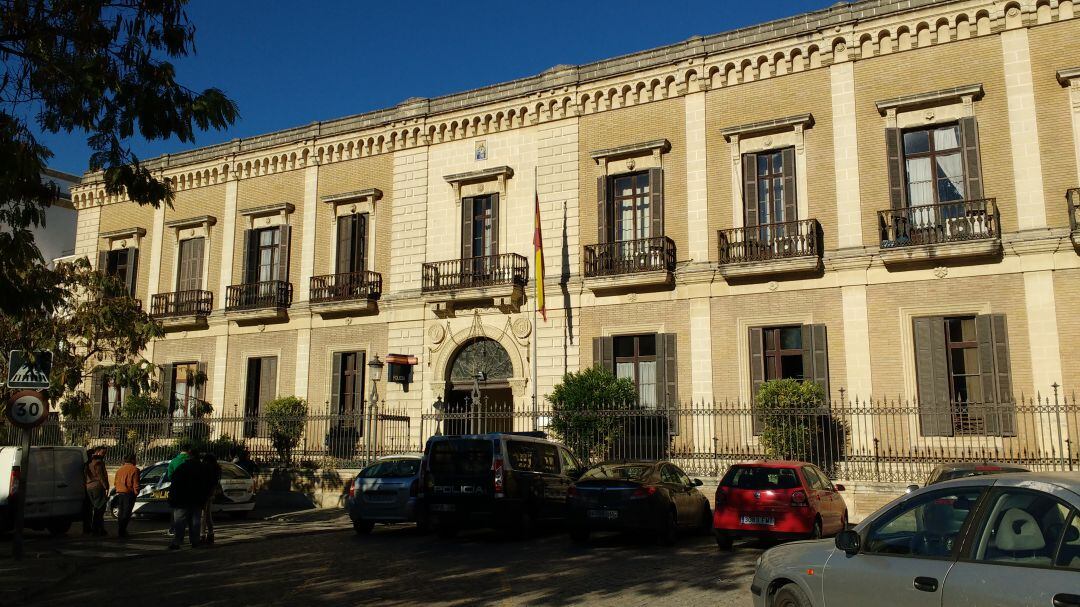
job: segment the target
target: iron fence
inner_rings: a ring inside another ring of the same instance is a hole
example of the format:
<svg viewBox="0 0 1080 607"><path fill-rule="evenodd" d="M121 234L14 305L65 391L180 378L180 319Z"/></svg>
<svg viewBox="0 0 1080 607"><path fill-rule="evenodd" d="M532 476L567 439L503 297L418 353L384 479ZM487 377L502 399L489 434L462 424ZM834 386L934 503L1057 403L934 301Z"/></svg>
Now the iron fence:
<svg viewBox="0 0 1080 607"><path fill-rule="evenodd" d="M1069 213L1070 229L1074 232L1080 230L1080 188L1072 188L1067 191L1066 197Z"/></svg>
<svg viewBox="0 0 1080 607"><path fill-rule="evenodd" d="M639 239L618 241L584 246L585 261L585 277L609 276L642 272L665 271L674 272L676 261L676 249L674 241L670 237L663 236Z"/></svg>
<svg viewBox="0 0 1080 607"><path fill-rule="evenodd" d="M381 274L370 271L353 272L318 276L313 276L310 280L310 299L312 303L319 303L341 301L356 299L378 299L381 295L383 286Z"/></svg>
<svg viewBox="0 0 1080 607"><path fill-rule="evenodd" d="M528 262L525 257L512 253L474 257L426 263L422 264L422 291L426 293L471 288L511 285L525 285L528 279Z"/></svg>
<svg viewBox="0 0 1080 607"><path fill-rule="evenodd" d="M228 286L226 292L226 310L244 310L266 308L285 308L291 306L293 294L292 283L284 281L273 280L267 281L234 285Z"/></svg>
<svg viewBox="0 0 1080 607"><path fill-rule="evenodd" d="M800 257L820 257L822 248L821 227L816 219L801 220L727 229L718 231L719 262L722 264L746 262L767 261Z"/></svg>
<svg viewBox="0 0 1080 607"><path fill-rule="evenodd" d="M926 245L1001 237L995 198L957 201L934 204L920 204L902 208L878 211L882 247L889 248L918 245Z"/></svg>

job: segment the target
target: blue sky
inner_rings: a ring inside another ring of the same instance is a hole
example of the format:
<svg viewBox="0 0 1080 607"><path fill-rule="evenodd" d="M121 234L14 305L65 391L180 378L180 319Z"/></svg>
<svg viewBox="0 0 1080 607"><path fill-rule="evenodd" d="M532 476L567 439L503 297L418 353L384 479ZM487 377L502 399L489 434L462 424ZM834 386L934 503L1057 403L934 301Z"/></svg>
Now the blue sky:
<svg viewBox="0 0 1080 607"><path fill-rule="evenodd" d="M411 2L316 1L300 3L271 0L192 0L187 13L196 26L196 55L177 63L179 79L192 88L221 87L239 106L241 117L228 131L202 133L193 145L175 141L133 142L133 150L144 158L391 106L409 97L433 97L535 74L558 64L579 64L646 49L826 7L835 0L774 0L768 3L733 0L657 0L511 2L415 0ZM84 134L60 134L42 137L55 153L51 167L78 174L85 170L89 156Z"/></svg>

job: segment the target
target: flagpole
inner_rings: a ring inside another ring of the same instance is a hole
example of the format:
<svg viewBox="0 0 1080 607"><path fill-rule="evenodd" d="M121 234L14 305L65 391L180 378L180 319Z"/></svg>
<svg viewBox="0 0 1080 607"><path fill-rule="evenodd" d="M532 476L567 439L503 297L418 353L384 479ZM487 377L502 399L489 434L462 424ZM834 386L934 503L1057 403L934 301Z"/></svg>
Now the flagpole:
<svg viewBox="0 0 1080 607"><path fill-rule="evenodd" d="M533 315L532 354L531 358L532 366L532 382L533 392L532 396L533 414L533 431L538 430L538 415L539 411L538 392L538 371L537 352L538 334L537 313L538 303L537 294L539 290L538 285L534 284L533 303ZM538 224L533 230L539 229L539 211L538 200L537 165L534 163L534 202L537 206L536 219ZM542 269L534 267L534 283L542 278L543 274ZM536 256L534 250L534 261Z"/></svg>

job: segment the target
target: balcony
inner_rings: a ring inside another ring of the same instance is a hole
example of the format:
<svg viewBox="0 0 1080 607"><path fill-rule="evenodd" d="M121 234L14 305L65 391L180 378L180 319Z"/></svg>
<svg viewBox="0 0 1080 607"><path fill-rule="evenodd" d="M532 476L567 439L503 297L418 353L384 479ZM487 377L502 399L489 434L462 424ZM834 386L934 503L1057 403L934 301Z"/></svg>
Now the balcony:
<svg viewBox="0 0 1080 607"><path fill-rule="evenodd" d="M995 198L983 199L959 201L879 211L879 222L881 238L880 255L886 265L927 262L996 256L1001 250L999 218Z"/></svg>
<svg viewBox="0 0 1080 607"><path fill-rule="evenodd" d="M213 292L203 290L190 290L158 294L152 295L150 316L158 320L166 330L179 330L206 326L207 317L213 309Z"/></svg>
<svg viewBox="0 0 1080 607"><path fill-rule="evenodd" d="M1075 247L1080 249L1080 188L1073 188L1068 190L1066 195L1068 207L1070 227L1071 239Z"/></svg>
<svg viewBox="0 0 1080 607"><path fill-rule="evenodd" d="M718 231L719 273L727 280L745 279L790 274L819 272L822 268L822 234L819 222L815 218L795 221L764 224L751 227L735 228Z"/></svg>
<svg viewBox="0 0 1080 607"><path fill-rule="evenodd" d="M341 315L373 313L377 311L377 303L382 291L382 278L380 273L366 271L315 276L310 279L310 298L312 311L325 317Z"/></svg>
<svg viewBox="0 0 1080 607"><path fill-rule="evenodd" d="M228 317L238 323L254 323L280 320L286 317L288 308L292 302L292 284L285 281L266 281L227 286L225 312Z"/></svg>
<svg viewBox="0 0 1080 607"><path fill-rule="evenodd" d="M524 256L513 253L425 263L422 268L422 292L425 300L433 304L437 314L453 315L454 306L466 303L475 305L489 302L505 311L518 309L524 298L524 287L528 279L528 263Z"/></svg>
<svg viewBox="0 0 1080 607"><path fill-rule="evenodd" d="M635 290L649 288L665 288L673 285L676 256L675 242L670 237L662 236L643 239L620 241L584 246L585 286L595 292Z"/></svg>

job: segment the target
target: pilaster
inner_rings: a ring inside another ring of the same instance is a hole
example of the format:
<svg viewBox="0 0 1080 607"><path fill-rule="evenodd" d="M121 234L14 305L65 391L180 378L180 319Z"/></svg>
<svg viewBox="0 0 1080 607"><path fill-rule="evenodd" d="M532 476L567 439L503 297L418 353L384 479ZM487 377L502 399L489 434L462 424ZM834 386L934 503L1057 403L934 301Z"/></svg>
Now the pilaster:
<svg viewBox="0 0 1080 607"><path fill-rule="evenodd" d="M859 247L863 245L862 234L858 142L854 73L854 63L849 60L829 66L831 87L834 165L837 215L838 248Z"/></svg>
<svg viewBox="0 0 1080 607"><path fill-rule="evenodd" d="M704 92L696 92L685 96L686 177L687 206L688 246L687 257L696 261L705 261L709 259L708 186L706 143L706 105Z"/></svg>
<svg viewBox="0 0 1080 607"><path fill-rule="evenodd" d="M221 276L220 290L216 297L216 307L225 308L227 289L233 282L233 265L234 255L238 182L235 175L231 175L225 185L225 198L221 232L222 243Z"/></svg>
<svg viewBox="0 0 1080 607"><path fill-rule="evenodd" d="M319 166L317 162L311 162L304 168L304 195L303 220L301 251L301 270L298 284L296 284L297 301L308 301L310 297L310 280L313 275L316 243L318 198L318 177ZM297 377L301 376L298 371Z"/></svg>
<svg viewBox="0 0 1080 607"><path fill-rule="evenodd" d="M1013 169L1016 197L1016 212L1019 230L1043 228L1047 226L1040 152L1028 33L1025 28L1003 32L1001 36Z"/></svg>

